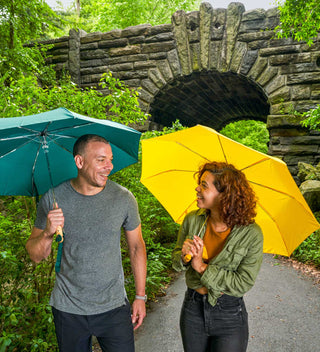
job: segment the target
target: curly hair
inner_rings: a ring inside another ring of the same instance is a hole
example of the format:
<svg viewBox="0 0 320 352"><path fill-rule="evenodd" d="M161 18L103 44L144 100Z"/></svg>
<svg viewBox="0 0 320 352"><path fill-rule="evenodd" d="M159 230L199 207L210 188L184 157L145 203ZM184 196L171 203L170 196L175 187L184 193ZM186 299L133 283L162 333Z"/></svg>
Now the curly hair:
<svg viewBox="0 0 320 352"><path fill-rule="evenodd" d="M256 215L256 197L244 173L236 168L231 164L223 162L209 162L202 165L197 173L198 177L198 184L200 184L201 176L207 171L214 175L214 179L213 183L220 194L220 208L222 219L229 227L233 227L235 225L247 225L254 222L254 219Z"/></svg>

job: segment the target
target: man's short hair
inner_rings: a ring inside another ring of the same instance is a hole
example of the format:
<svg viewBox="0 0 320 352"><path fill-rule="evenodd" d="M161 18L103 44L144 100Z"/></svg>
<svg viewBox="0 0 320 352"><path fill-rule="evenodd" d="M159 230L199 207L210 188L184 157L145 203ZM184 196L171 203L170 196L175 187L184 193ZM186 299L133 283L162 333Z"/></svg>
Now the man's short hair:
<svg viewBox="0 0 320 352"><path fill-rule="evenodd" d="M109 143L105 138L95 134L87 134L80 136L76 141L73 148L73 156L79 155L83 155L84 152L86 147L89 142L102 142L106 144L110 144Z"/></svg>

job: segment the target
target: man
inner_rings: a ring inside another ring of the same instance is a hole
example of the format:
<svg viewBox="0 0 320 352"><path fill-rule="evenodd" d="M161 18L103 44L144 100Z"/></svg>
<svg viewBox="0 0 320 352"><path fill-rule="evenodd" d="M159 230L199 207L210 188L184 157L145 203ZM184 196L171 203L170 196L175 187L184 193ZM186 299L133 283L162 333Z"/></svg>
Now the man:
<svg viewBox="0 0 320 352"><path fill-rule="evenodd" d="M78 172L77 177L61 184L54 189L54 197L51 189L42 198L39 204L35 224L30 237L27 242L26 247L31 259L37 263L49 256L54 236L58 227L64 228L63 252L60 271L56 275L56 281L50 300L54 316L57 338L60 352L84 352L91 351L91 335L96 336L103 351L114 352L134 352L133 323L136 329L141 325L146 314L145 304L146 258L145 244L142 237L140 219L136 201L132 193L123 187L108 179L113 166L112 162L113 156L110 144L102 137L95 135L84 135L75 142L73 153ZM124 228L130 255L131 264L135 280L136 298L132 305L132 314L130 318L130 307L125 294L120 244L121 227ZM53 204L55 199L58 204Z"/></svg>

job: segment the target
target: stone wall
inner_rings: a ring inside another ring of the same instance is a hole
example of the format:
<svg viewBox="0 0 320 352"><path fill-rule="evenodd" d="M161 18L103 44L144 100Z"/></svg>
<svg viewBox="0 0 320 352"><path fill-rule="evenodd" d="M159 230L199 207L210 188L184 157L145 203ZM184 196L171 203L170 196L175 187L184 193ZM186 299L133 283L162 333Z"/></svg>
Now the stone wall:
<svg viewBox="0 0 320 352"><path fill-rule="evenodd" d="M242 3L231 3L227 9L215 9L208 3L202 3L198 11L187 13L179 11L173 14L171 23L155 26L145 24L104 33L97 32L88 34L81 31L71 30L69 36L50 41L55 45L49 52L51 56L47 61L55 64L58 71L68 68L74 81L82 87L97 86L102 73L112 71L114 75L131 87L140 88L139 102L142 109L151 114L149 128L170 124L178 118L186 125L190 126L200 123L219 130L228 122L246 118L266 121L270 134L269 153L284 159L294 176L297 172L297 162L302 161L316 165L320 160L320 134L303 129L299 123L292 115L293 110L304 112L320 103L320 36L316 37L314 45L310 47L305 42L297 42L292 39L276 39L273 30L279 21L277 9L246 11Z"/></svg>

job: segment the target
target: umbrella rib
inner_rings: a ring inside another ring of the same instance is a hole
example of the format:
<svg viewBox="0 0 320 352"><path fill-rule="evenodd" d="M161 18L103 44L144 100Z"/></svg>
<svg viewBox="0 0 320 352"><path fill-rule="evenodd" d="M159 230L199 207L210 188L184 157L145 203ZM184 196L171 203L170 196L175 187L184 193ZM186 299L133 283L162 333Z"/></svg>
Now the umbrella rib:
<svg viewBox="0 0 320 352"><path fill-rule="evenodd" d="M59 129L55 129L54 131L47 133L50 134L55 134L52 132L61 132L66 131L71 129L74 130L80 128L89 126L94 124L97 122L86 122L86 123L79 125L75 126L71 126L65 127ZM70 137L71 136L61 135L57 133L57 136L68 137Z"/></svg>
<svg viewBox="0 0 320 352"><path fill-rule="evenodd" d="M220 146L224 157L226 164L228 161L226 155L224 151L224 150L221 139L219 135L220 134L217 135Z"/></svg>
<svg viewBox="0 0 320 352"><path fill-rule="evenodd" d="M291 199L295 199L296 201L296 198L291 195L290 194L276 189L272 187L270 187L266 185L261 184L250 180L248 180L249 182L253 184L270 190L287 196L291 198Z"/></svg>
<svg viewBox="0 0 320 352"><path fill-rule="evenodd" d="M184 217L188 212L188 211L193 205L196 201L195 199L191 204L190 203L188 207L186 207L186 208L182 214L174 221L178 223L179 223L180 219Z"/></svg>
<svg viewBox="0 0 320 352"><path fill-rule="evenodd" d="M271 159L269 158L264 158L251 164L246 166L247 167L242 168L241 171L245 170L254 166L263 162L268 161Z"/></svg>
<svg viewBox="0 0 320 352"><path fill-rule="evenodd" d="M16 136L14 137L0 138L0 142L3 141L8 141L22 139L33 137L37 136L34 134L29 134L31 135ZM38 136L38 133L37 134Z"/></svg>
<svg viewBox="0 0 320 352"><path fill-rule="evenodd" d="M204 159L208 161L210 161L209 159L197 152L196 152L190 148L183 144L179 142L175 141L175 143L179 145L193 153Z"/></svg>
<svg viewBox="0 0 320 352"><path fill-rule="evenodd" d="M298 202L302 208L305 208L305 205L301 203L301 201L288 193L281 191L271 187L254 182L249 180L250 183L254 184L263 188L269 189L270 190L284 195ZM262 205L259 202L260 206Z"/></svg>
<svg viewBox="0 0 320 352"><path fill-rule="evenodd" d="M34 193L34 189L36 189L37 194L38 192L38 191L34 181L34 174L37 161L40 151L40 148L41 144L39 144L36 155L35 154L35 158L32 169L32 193Z"/></svg>
<svg viewBox="0 0 320 352"><path fill-rule="evenodd" d="M35 137L40 136L45 130L46 132L51 122L49 122L46 127L42 132L37 130L32 129L22 126L17 126L18 129L21 129L33 133L29 135L27 135L19 136L3 138L0 138L0 141L8 141L27 138L33 139L32 140L36 139L34 138L30 138L31 137Z"/></svg>
<svg viewBox="0 0 320 352"><path fill-rule="evenodd" d="M46 136L55 144L62 149L71 154L74 154L66 148L61 144L56 141L56 140L51 137L51 135ZM67 136L63 136L66 137L76 139L76 137Z"/></svg>
<svg viewBox="0 0 320 352"><path fill-rule="evenodd" d="M7 156L8 155L18 150L19 149L23 148L24 146L30 143L30 141L32 141L36 139L37 138L30 138L28 141L20 145L14 149L9 151L6 153L0 156L0 159Z"/></svg>
<svg viewBox="0 0 320 352"><path fill-rule="evenodd" d="M186 172L195 173L195 171L191 170L187 170L173 169L169 169L171 170L166 170L153 175L149 176L143 179L145 180L153 178L158 176L164 174L172 172L177 172L175 171L182 172Z"/></svg>
<svg viewBox="0 0 320 352"><path fill-rule="evenodd" d="M281 232L281 231L276 221L272 216L267 210L267 209L262 206L260 202L258 202L259 207L263 210L272 221L277 228L279 232L280 234ZM289 251L286 244L284 240L283 239L283 243L287 251L288 254L289 252Z"/></svg>

